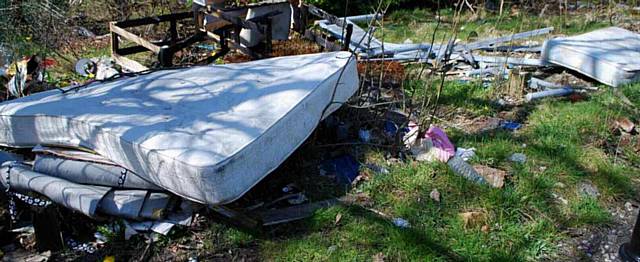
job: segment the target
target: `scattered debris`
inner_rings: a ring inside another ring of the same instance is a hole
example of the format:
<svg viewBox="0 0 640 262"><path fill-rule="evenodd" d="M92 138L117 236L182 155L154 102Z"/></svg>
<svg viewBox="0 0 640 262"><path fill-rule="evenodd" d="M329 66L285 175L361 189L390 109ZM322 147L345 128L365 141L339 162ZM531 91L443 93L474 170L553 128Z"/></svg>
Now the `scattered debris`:
<svg viewBox="0 0 640 262"><path fill-rule="evenodd" d="M440 202L440 194L438 190L437 189L433 189L430 194L430 198L436 202Z"/></svg>
<svg viewBox="0 0 640 262"><path fill-rule="evenodd" d="M342 218L342 213L338 213L335 218L334 225L338 225Z"/></svg>
<svg viewBox="0 0 640 262"><path fill-rule="evenodd" d="M371 170L377 173L386 175L390 173L388 169L384 167L374 164L366 164L366 167Z"/></svg>
<svg viewBox="0 0 640 262"><path fill-rule="evenodd" d="M320 168L321 174L322 175L333 177L341 184L347 185L351 185L359 175L360 164L356 160L353 156L349 155L343 155L323 162Z"/></svg>
<svg viewBox="0 0 640 262"><path fill-rule="evenodd" d="M358 133L361 142L367 143L371 142L372 138L371 131L369 130L364 129L360 129Z"/></svg>
<svg viewBox="0 0 640 262"><path fill-rule="evenodd" d="M393 218L392 222L393 222L394 225L400 228L409 228L411 227L410 223L406 220L402 218Z"/></svg>
<svg viewBox="0 0 640 262"><path fill-rule="evenodd" d="M507 176L507 172L506 171L490 167L483 165L474 165L473 167L477 172L480 175L486 180L488 184L496 188L503 188L505 183L505 177Z"/></svg>
<svg viewBox="0 0 640 262"><path fill-rule="evenodd" d="M369 143L400 138L418 161L439 161L448 164L454 173L476 183L504 188L507 171L483 165L470 166L467 162L476 156L475 148L455 148L443 130L432 125L423 137L418 137L419 126L405 113L400 121L386 117L374 125L351 122L328 115L348 99L358 86L357 72L381 76L363 79L369 85L392 86L374 95L391 101L404 96L395 89L404 82L405 68L401 61L453 65L456 71L449 76L463 76L462 81L472 81L470 77L479 77L485 84L496 78L520 93L502 94L499 104L503 106L519 106L523 99L528 102L551 96L576 95L583 90L553 83L533 77L530 69L546 69L558 65L579 71L586 68L575 68L553 58L559 48L576 48L573 38L551 39L541 48L538 43L514 46L506 42L549 33L554 28L547 28L464 44L453 41L443 46L407 41L403 44L384 43L372 37L373 31L359 28L355 22L379 19L379 15L337 18L312 8L308 11L324 16L317 24L367 61L354 62L349 53L310 55L313 61L300 66L302 58L285 58L279 71L297 71L279 78L296 84L298 74L307 82L309 75L326 75L334 78L316 78L311 84L331 82L316 89L333 90L332 101L317 96L305 106L303 112L279 111L268 105L249 106L252 102L273 94L262 90L272 86L259 86L268 81L238 82L258 87L252 101L239 101L249 115L226 115L220 112L235 111L225 107L216 108L215 113L197 110L188 114L214 116L210 118L187 117L169 114L181 105L175 99L210 105L211 96L188 89L193 79L197 89L208 89L197 81L215 82L203 67L177 69L171 79L163 78L163 74L150 70L113 85L110 80L123 76L110 58L81 59L76 65L77 74L100 81L66 89L59 94L39 98L58 99L57 108L45 108L30 115L20 114L36 110L19 100L0 106L7 119L33 117L24 124L17 120L15 130L8 130L1 144L17 147L33 147L29 160L0 152L0 161L15 161L3 167L2 186L12 191L9 197L26 203L46 206L58 204L91 217L99 218L110 216L123 218L125 239L144 232L152 238L168 234L175 225L189 225L193 219L193 202L177 199L169 190L183 197L214 205L214 212L231 212L240 221L244 215L215 205L241 196L302 143L322 118L339 141ZM253 223L269 226L310 217L316 210L339 203L359 205L379 215L399 228L411 228L410 221L374 210L371 198L363 193L349 194L343 198L312 202L293 182L280 189L286 195L270 202L250 203L258 219L248 218ZM270 39L285 39L284 30L288 34L291 15L289 5L279 3L268 8L253 7L246 10L247 19L230 23L224 12L214 9L206 11L205 27L224 20L235 26L244 46L257 46L262 42L272 48ZM351 153L339 152L344 155L332 154L318 166L321 174L335 178L341 185L354 185L371 177L369 170L379 174L389 174L388 168L366 163L367 170L360 171L360 164ZM227 154L245 149L217 142L237 139L243 143L261 139L263 135L268 137L256 143L285 145L263 154L273 157L266 160ZM14 140L24 129L57 124L38 118L44 115L79 122L86 121L90 127L76 127L84 131L54 130L61 133L51 135L49 130L33 130L33 136ZM478 117L464 130L470 133L481 133L501 128L512 131L522 128L522 123L492 117ZM92 125L115 125L116 138L131 136L149 148L135 148L135 143L93 144L111 140L100 137L100 130L92 130ZM18 61L9 88L11 95L18 97L26 95L30 72ZM487 211L460 212L465 228L481 226L481 232L490 233ZM167 128L186 129L185 134L209 135L208 130L242 130L225 137L200 140L179 132L153 137ZM635 75L640 68L633 63L623 64L617 60L615 77L628 79L613 79L614 84L637 80ZM273 134L262 133L263 127L282 119L289 120L303 119L299 129L283 128ZM220 177L236 177L229 174L243 174L234 182L201 179L211 170L225 172ZM87 252L95 252L95 243L79 243L67 238L67 245L72 249ZM258 71L271 73L272 61L230 66L240 69L247 65ZM600 66L614 58L627 61L627 57L606 54L594 57L588 64ZM579 193L593 198L600 194L591 182L581 184ZM617 127L627 133L635 132L635 124L624 117L616 122ZM230 101L241 100L244 90L229 89L219 93L230 95ZM527 155L515 152L508 160L521 164L527 163ZM72 150L37 146L41 144L62 143ZM435 202L441 202L440 192L434 188L428 196ZM270 51L277 56L287 53L286 44ZM218 196L217 187L232 188L229 196ZM87 100L103 107L85 109L83 103L72 103ZM91 112L107 112L115 121L105 120ZM288 93L287 99L268 99L272 101L290 101L286 83L277 92ZM338 68L347 68L344 78L334 79ZM198 48L214 51L218 45L199 44ZM168 81L166 90L156 90L158 81ZM387 161L404 159L406 151L402 151ZM100 244L109 240L98 232L94 235ZM257 24L271 26L271 32L256 29ZM343 213L337 213L333 225L341 224ZM121 49L115 45L114 51L134 51L143 47ZM333 69L317 72L316 63ZM385 261L384 253L373 256L374 261ZM164 155L153 155L157 150L173 156L158 160ZM552 192L555 198L566 205L568 201ZM512 52L529 53L513 57L506 56ZM93 34L84 28L78 28L80 34ZM192 167L177 162L196 161ZM12 232L30 232L28 226ZM115 28L114 39L124 32ZM345 35L343 24L352 29ZM334 245L329 248L330 253L339 248ZM158 168L159 162L171 169ZM180 126L192 120L193 126ZM149 42L153 50L161 47ZM191 71L195 76L179 75ZM636 44L636 39L621 39ZM101 93L91 93L101 89L109 89ZM275 185L275 193L284 182ZM64 193L63 187L75 189ZM73 138L60 135L74 133ZM491 52L507 52L489 56ZM524 90L537 91L525 95ZM114 92L125 95L111 97ZM537 54L543 49L543 59ZM605 76L594 72L596 78ZM176 187L175 181L185 183ZM197 169L204 165L210 169Z"/></svg>
<svg viewBox="0 0 640 262"><path fill-rule="evenodd" d="M635 125L632 121L625 117L621 117L623 118L620 118L615 121L616 127L627 133L633 133L635 129Z"/></svg>
<svg viewBox="0 0 640 262"><path fill-rule="evenodd" d="M382 253L378 253L372 256L372 261L375 262L385 262L386 258L386 256Z"/></svg>
<svg viewBox="0 0 640 262"><path fill-rule="evenodd" d="M482 211L471 211L469 212L464 212L459 214L462 219L464 224L463 225L465 229L467 229L481 225L484 225L486 221L487 217L487 216L486 212Z"/></svg>
<svg viewBox="0 0 640 262"><path fill-rule="evenodd" d="M500 124L503 120L499 118L495 117L482 116L480 117L474 118L471 122L464 124L463 127L466 133L473 134L479 134L492 131L498 129L500 126Z"/></svg>
<svg viewBox="0 0 640 262"><path fill-rule="evenodd" d="M476 152L475 154L476 149L474 148L464 148L458 147L456 150L455 156L458 157L462 158L464 161L468 161L476 156Z"/></svg>
<svg viewBox="0 0 640 262"><path fill-rule="evenodd" d="M521 153L513 153L509 158L509 160L515 163L522 164L523 164L527 161L527 157L525 154Z"/></svg>
<svg viewBox="0 0 640 262"><path fill-rule="evenodd" d="M459 157L452 157L447 163L448 165L455 174L462 176L471 181L480 184L485 184L488 182L484 178L477 173L476 170L461 158Z"/></svg>
<svg viewBox="0 0 640 262"><path fill-rule="evenodd" d="M455 149L454 145L450 142L445 132L437 127L433 126L428 129L424 138L420 139L420 144L416 146L412 146L411 150L415 157L417 161L433 161L437 160L441 162L446 163L449 159L455 155Z"/></svg>
<svg viewBox="0 0 640 262"><path fill-rule="evenodd" d="M600 196L600 193L596 186L590 181L586 180L588 181L581 182L579 186L578 187L578 191L579 195L589 197L596 198Z"/></svg>
<svg viewBox="0 0 640 262"><path fill-rule="evenodd" d="M506 130L511 131L515 131L521 128L522 126L522 124L515 122L506 120L501 122L500 127L501 127Z"/></svg>
<svg viewBox="0 0 640 262"><path fill-rule="evenodd" d="M14 251L5 253L3 257L1 257L3 261L12 261L35 262L43 262L50 261L50 256L51 258L52 252L50 251L46 251L41 253L37 253L29 252L25 250L18 250Z"/></svg>
<svg viewBox="0 0 640 262"><path fill-rule="evenodd" d="M567 96L572 94L576 91L575 90L571 88L561 88L557 89L551 89L543 91L538 92L530 93L525 96L526 101L531 101L540 99L548 97L559 96Z"/></svg>

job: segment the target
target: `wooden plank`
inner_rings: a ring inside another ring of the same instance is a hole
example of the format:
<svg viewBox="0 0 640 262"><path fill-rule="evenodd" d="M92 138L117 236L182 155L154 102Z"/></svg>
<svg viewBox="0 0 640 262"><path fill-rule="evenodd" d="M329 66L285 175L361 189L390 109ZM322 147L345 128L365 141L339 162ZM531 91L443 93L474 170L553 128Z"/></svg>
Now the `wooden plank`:
<svg viewBox="0 0 640 262"><path fill-rule="evenodd" d="M298 220L306 218L312 216L317 209L325 208L330 207L339 203L339 199L331 199L327 200L316 202L300 205L279 209L268 210L260 213L259 216L260 216L264 226L269 226Z"/></svg>
<svg viewBox="0 0 640 262"><path fill-rule="evenodd" d="M112 53L117 53L119 49L119 35L115 34L116 33L111 32L111 49Z"/></svg>
<svg viewBox="0 0 640 262"><path fill-rule="evenodd" d="M150 51L146 48L138 45L139 46L135 46L124 48L118 49L116 53L122 56L124 56L138 53ZM161 46L167 45L171 44L171 41L163 41L161 42L153 42L154 45Z"/></svg>
<svg viewBox="0 0 640 262"><path fill-rule="evenodd" d="M170 39L171 45L175 44L178 40L177 23L177 21L175 20L171 20L170 23L170 31L171 37Z"/></svg>
<svg viewBox="0 0 640 262"><path fill-rule="evenodd" d="M122 28L126 28L139 26L153 24L160 24L158 23L174 20L182 20L184 19L193 18L193 12L184 12L180 13L162 15L158 16L141 18L137 19L128 20L117 22L115 22L118 27Z"/></svg>
<svg viewBox="0 0 640 262"><path fill-rule="evenodd" d="M245 214L224 206L213 206L209 209L221 216L230 222L239 226L251 229L254 229L260 226L258 221L250 217Z"/></svg>
<svg viewBox="0 0 640 262"><path fill-rule="evenodd" d="M115 53L112 53L112 57L116 63L120 65L125 69L132 72L137 72L146 71L150 69L146 67L139 63L135 61Z"/></svg>
<svg viewBox="0 0 640 262"><path fill-rule="evenodd" d="M110 25L110 31L117 34L126 39L134 42L140 45L157 54L158 54L160 50L160 46L155 45L148 41L132 33L127 31L124 29L117 26L113 21Z"/></svg>

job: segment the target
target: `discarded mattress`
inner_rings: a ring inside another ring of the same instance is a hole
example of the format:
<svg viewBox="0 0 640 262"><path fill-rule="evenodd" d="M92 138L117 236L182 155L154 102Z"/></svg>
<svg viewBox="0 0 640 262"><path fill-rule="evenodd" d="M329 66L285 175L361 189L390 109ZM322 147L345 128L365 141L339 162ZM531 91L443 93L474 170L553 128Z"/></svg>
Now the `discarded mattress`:
<svg viewBox="0 0 640 262"><path fill-rule="evenodd" d="M91 217L95 217L100 202L110 190L108 187L79 185L62 179L31 171L30 167L12 162L5 162L0 169L1 174L0 179L1 184L6 188L10 182L10 189L22 193L37 192L45 196L54 202Z"/></svg>
<svg viewBox="0 0 640 262"><path fill-rule="evenodd" d="M162 190L161 188L144 180L134 173L127 170L122 167L89 162L62 158L50 155L38 154L33 164L34 171L65 179L75 183L90 185L96 185L120 188L135 189Z"/></svg>
<svg viewBox="0 0 640 262"><path fill-rule="evenodd" d="M570 37L565 37L548 40L543 46L542 59L550 63L556 64L579 72L607 85L616 86L640 80L640 35L624 29L616 27L609 27L584 34Z"/></svg>
<svg viewBox="0 0 640 262"><path fill-rule="evenodd" d="M1 175L0 184L5 188L10 185L10 190L22 193L36 192L45 196L56 203L94 218L100 214L109 215L133 219L161 219L169 206L171 197L167 194L158 192L151 192L144 190L114 190L108 187L77 184L63 179L32 171L29 166L15 162L5 162L0 168Z"/></svg>
<svg viewBox="0 0 640 262"><path fill-rule="evenodd" d="M57 89L6 102L0 104L0 145L11 147L33 147L39 144L88 148L156 185L192 201L214 205L229 203L242 195L283 162L311 133L322 119L338 108L356 92L358 81L355 60L348 51L266 59L249 63L195 67L160 71L110 82L96 83L64 93Z"/></svg>

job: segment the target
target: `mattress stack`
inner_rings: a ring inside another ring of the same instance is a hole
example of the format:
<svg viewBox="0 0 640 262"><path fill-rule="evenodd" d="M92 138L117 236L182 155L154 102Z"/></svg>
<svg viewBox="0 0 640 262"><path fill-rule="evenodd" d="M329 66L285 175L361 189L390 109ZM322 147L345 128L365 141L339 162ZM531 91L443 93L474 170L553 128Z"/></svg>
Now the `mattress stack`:
<svg viewBox="0 0 640 262"><path fill-rule="evenodd" d="M143 75L64 90L51 90L0 104L0 146L30 151L27 161L18 159L15 155L1 154L2 165L0 169L2 186L21 194L34 192L54 202L91 217L114 216L137 220L162 220L179 211L182 199L208 205L221 205L239 198L284 161L312 132L322 119L338 108L354 94L358 86L355 59L347 51L268 59L240 64L208 66L158 71Z"/></svg>

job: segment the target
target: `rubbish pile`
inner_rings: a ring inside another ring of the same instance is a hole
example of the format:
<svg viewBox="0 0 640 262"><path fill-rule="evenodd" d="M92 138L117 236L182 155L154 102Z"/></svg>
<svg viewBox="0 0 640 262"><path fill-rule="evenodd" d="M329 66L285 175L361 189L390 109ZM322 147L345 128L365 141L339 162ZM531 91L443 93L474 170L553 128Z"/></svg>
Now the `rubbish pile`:
<svg viewBox="0 0 640 262"><path fill-rule="evenodd" d="M377 66L395 67L397 63L410 64L428 64L435 70L447 70L448 79L464 82L481 80L485 86L499 83L507 87L508 93L497 102L500 106L510 106L527 103L550 97L568 96L572 102L584 99L584 93L598 89L585 82L566 84L555 83L553 74L563 70L579 78L589 78L612 87L640 81L640 35L618 27L610 27L575 36L552 38L542 42L524 40L554 32L551 27L468 43L460 43L453 39L446 44L428 43L388 43L374 37L375 26L364 29L357 25L383 18L376 14L342 18L330 17L315 23L326 35L348 44L348 48L357 55L361 64L372 63ZM439 161L447 164L456 173L474 182L502 188L507 172L483 165L470 166L467 161L475 156L474 149L456 148L448 139L444 131L434 126L430 126L424 137L416 137L419 127L412 120L402 132L402 142L416 161ZM510 131L518 131L523 125L518 122L494 117L481 125L477 131L482 132L499 128ZM398 110L406 105L397 106L403 99L372 100L368 105L390 104L390 110ZM376 141L376 136L371 134L369 130L364 129L359 131L359 137L362 142ZM515 153L509 158L512 162L523 165L526 161L526 154ZM364 77L366 86L377 90L386 85L370 82ZM386 122L384 128L394 134L400 124L391 122L388 129ZM387 98L373 92L375 97ZM373 91L367 91L368 97Z"/></svg>
<svg viewBox="0 0 640 262"><path fill-rule="evenodd" d="M393 144L400 141L400 159L409 153L416 161L436 161L444 163L455 173L477 183L502 188L508 175L504 170L469 163L475 156L475 148L456 148L443 129L433 125L420 127L413 115L398 108L386 112L380 121L356 126L331 114L351 99L367 106L379 104L391 105L405 97L399 87L405 72L401 63L424 63L451 68L448 74L460 81L479 80L489 84L499 79L518 92L515 100L529 102L552 96L565 96L593 88L552 83L539 72L550 68L569 68L610 86L638 81L640 69L640 36L620 28L607 28L578 36L550 39L541 44L533 42L523 45L513 45L513 41L549 34L554 28L546 28L463 44L451 41L445 45L427 43L413 44L386 43L373 37L374 27L362 29L356 23L382 18L378 14L321 20L316 23L327 35L342 41L351 52L335 52L279 57L244 63L146 70L135 73L121 73L112 66L114 62L107 58L83 59L75 65L76 74L93 79L86 83L29 95L29 81L42 81L42 69L55 62L32 57L8 66L5 75L10 96L18 98L0 104L0 188L8 196L12 221L18 218L18 206L30 206L39 210L55 204L94 219L121 218L127 238L144 231L166 235L175 225L190 225L196 210L207 207L224 216L242 220L242 216L222 207L237 200L277 168L308 139L320 123L331 131L330 136L341 142ZM283 197L245 209L257 212L264 226L292 221L312 214L314 210L341 202L337 199L309 203L304 193L292 183L281 188ZM360 172L365 168L376 173L390 173L385 167L359 162L350 154L335 154L322 160L318 167L320 174L348 187L368 178ZM477 132L500 128L512 132L523 128L521 123L498 118L485 118ZM359 71L371 69L369 62L388 63L388 67L373 65L373 72L389 70L395 73L390 80L381 78L359 79ZM410 228L411 224L404 219L380 214L400 228ZM526 154L514 153L509 160L517 164L527 163ZM629 134L638 133L633 124L619 122L620 129ZM253 32L251 46L269 38ZM439 202L440 194L435 189L429 197ZM288 202L287 208L279 210L272 207ZM382 88L362 88L361 84ZM511 103L502 98L500 104ZM211 23L218 20L208 17Z"/></svg>
<svg viewBox="0 0 640 262"><path fill-rule="evenodd" d="M54 203L92 218L115 217L125 219L129 231L151 231L165 235L175 224L188 225L195 209L202 206L218 208L239 198L280 164L305 141L321 120L337 109L356 91L358 84L355 59L347 51L275 58L237 64L194 67L157 71L91 82L86 85L47 91L0 103L0 124L4 130L0 135L0 143L6 151L22 152L22 157L3 153L0 181L12 203L19 201L29 204L46 206Z"/></svg>
<svg viewBox="0 0 640 262"><path fill-rule="evenodd" d="M0 98L0 102L11 97L22 97L29 94L43 90L43 84L45 77L45 69L55 65L56 61L50 58L43 58L36 55L31 56L10 64L0 64L0 82L5 82L1 80L5 77L8 81L6 84L6 90L4 96ZM3 50L0 49L0 61L3 55Z"/></svg>
<svg viewBox="0 0 640 262"><path fill-rule="evenodd" d="M543 44L533 41L527 41L522 44L513 43L529 38L553 33L554 28L550 27L489 39L468 43L459 43L455 40L441 45L433 43L407 44L386 43L373 36L376 27L371 27L367 30L360 28L356 23L382 18L378 15L364 15L351 17L340 18L333 22L329 20L322 20L315 22L326 34L350 44L349 49L354 52L364 61L396 61L406 63L427 63L441 66L448 63L452 69L449 73L461 82L479 78L486 82L490 82L496 79L508 80L516 88L527 88L533 92L526 94L526 102L548 97L569 95L580 90L592 90L589 86L575 87L552 83L539 78L535 71L541 69L561 68L575 72L607 85L615 87L620 85L640 81L640 51L640 35L618 27L610 27L575 36L547 39ZM353 31L349 36L343 32L347 24Z"/></svg>

